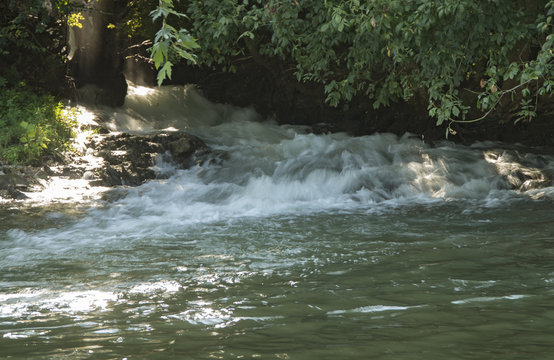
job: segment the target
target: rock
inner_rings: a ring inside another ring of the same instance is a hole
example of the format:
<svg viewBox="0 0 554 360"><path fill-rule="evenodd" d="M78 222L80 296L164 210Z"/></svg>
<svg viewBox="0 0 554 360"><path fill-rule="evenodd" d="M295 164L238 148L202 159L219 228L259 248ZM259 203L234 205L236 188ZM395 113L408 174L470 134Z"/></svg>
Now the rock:
<svg viewBox="0 0 554 360"><path fill-rule="evenodd" d="M82 169L77 168L73 166L66 166L63 168L62 175L71 179L78 179L82 177L83 171Z"/></svg>
<svg viewBox="0 0 554 360"><path fill-rule="evenodd" d="M95 178L95 176L93 172L89 170L85 171L82 177L82 179L87 180L94 180Z"/></svg>
<svg viewBox="0 0 554 360"><path fill-rule="evenodd" d="M0 175L0 190L8 190L12 189L27 190L32 180L28 174L21 174L11 173L4 175Z"/></svg>
<svg viewBox="0 0 554 360"><path fill-rule="evenodd" d="M9 185L5 187L0 187L0 198L10 199L17 200L23 200L28 198L29 197L15 187L14 185Z"/></svg>
<svg viewBox="0 0 554 360"><path fill-rule="evenodd" d="M23 200L28 198L29 197L17 189L13 187L11 187L7 189L7 193L12 199L19 200Z"/></svg>
<svg viewBox="0 0 554 360"><path fill-rule="evenodd" d="M113 186L123 185L130 186L137 186L148 180L165 177L164 175L157 173L152 169L158 156L168 153L173 161L181 168L186 168L203 162L210 157L211 151L201 139L183 132L166 132L144 135L118 134L105 136L97 138L92 145L96 151L96 155L103 158L106 165L97 172L100 180L92 181L90 185ZM214 154L214 158L221 157Z"/></svg>
<svg viewBox="0 0 554 360"><path fill-rule="evenodd" d="M174 161L184 168L187 168L198 163L199 159L206 155L204 154L209 151L203 141L198 138L188 134L182 134L185 135L178 138L178 139L170 142L165 147L171 155Z"/></svg>
<svg viewBox="0 0 554 360"><path fill-rule="evenodd" d="M106 170L101 173L101 177L104 182L105 187L106 186L112 186L123 185L122 175L122 171L119 171L115 169L109 165L107 165L105 169Z"/></svg>
<svg viewBox="0 0 554 360"><path fill-rule="evenodd" d="M193 150L192 144L189 140L185 138L182 138L177 140L170 143L169 146L171 153L174 157L185 155L185 156L190 154L191 150Z"/></svg>
<svg viewBox="0 0 554 360"><path fill-rule="evenodd" d="M0 176L0 190L6 190L11 184L11 180L9 176L3 173Z"/></svg>
<svg viewBox="0 0 554 360"><path fill-rule="evenodd" d="M128 194L128 190L124 188L118 187L120 188L113 188L103 193L101 198L103 201L110 202L114 202L123 198Z"/></svg>
<svg viewBox="0 0 554 360"><path fill-rule="evenodd" d="M75 154L72 158L68 157L62 162L44 164L40 167L14 165L6 166L0 165L0 198L16 200L23 200L29 198L24 192L40 191L41 187L53 177L59 177L65 180L72 179L83 179L88 181L87 186L103 186L107 187L130 186L138 186L151 179L167 178L172 173L166 170L154 171L157 156L163 156L163 160L173 162L177 168L185 168L198 165L219 163L226 157L226 152L214 152L199 138L183 132L162 131L157 133L144 135L135 135L122 133L98 134L94 135L86 151L87 157L94 156L101 157L93 160L82 158ZM119 197L122 193L114 190L114 196Z"/></svg>
<svg viewBox="0 0 554 360"><path fill-rule="evenodd" d="M45 171L44 168L38 168L36 171L35 176L36 178L46 180L51 176L54 174L50 171L50 172Z"/></svg>

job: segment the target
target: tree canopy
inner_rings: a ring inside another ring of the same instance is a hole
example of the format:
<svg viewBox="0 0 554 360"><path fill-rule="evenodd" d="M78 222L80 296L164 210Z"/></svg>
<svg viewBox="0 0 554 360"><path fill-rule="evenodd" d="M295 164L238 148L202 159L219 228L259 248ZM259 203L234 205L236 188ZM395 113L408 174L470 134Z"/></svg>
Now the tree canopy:
<svg viewBox="0 0 554 360"><path fill-rule="evenodd" d="M349 101L356 95L363 94L377 109L400 100L426 102L430 116L436 118L437 125L446 124L447 136L453 122L473 122L483 119L495 109L507 103L518 103L513 121L529 121L534 117L541 99L551 95L554 87L553 30L554 1L540 0L514 1L492 0L347 0L193 0L177 2L161 0L159 9L153 12L154 18L163 16L165 26L167 17L187 15L186 29L198 43L178 38L172 28L159 32L153 50L154 59L161 69L160 80L170 73L157 49L160 43L185 45L184 57L203 65L217 66L226 71L233 71L237 63L247 56L260 60L275 58L301 82L316 82L324 85L327 102L333 106ZM194 60L190 52L185 50L194 50Z"/></svg>

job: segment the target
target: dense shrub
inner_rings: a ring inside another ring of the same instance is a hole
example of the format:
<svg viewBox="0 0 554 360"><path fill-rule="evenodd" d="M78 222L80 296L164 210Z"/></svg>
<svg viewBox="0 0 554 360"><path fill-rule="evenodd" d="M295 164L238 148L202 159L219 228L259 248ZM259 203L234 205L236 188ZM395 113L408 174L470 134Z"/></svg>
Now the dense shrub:
<svg viewBox="0 0 554 360"><path fill-rule="evenodd" d="M39 95L23 87L16 88L0 88L0 160L6 161L10 163L35 163L45 156L55 156L70 148L73 135L73 130L76 125L75 115L70 112L65 111L61 103L55 101L53 97L48 95Z"/></svg>

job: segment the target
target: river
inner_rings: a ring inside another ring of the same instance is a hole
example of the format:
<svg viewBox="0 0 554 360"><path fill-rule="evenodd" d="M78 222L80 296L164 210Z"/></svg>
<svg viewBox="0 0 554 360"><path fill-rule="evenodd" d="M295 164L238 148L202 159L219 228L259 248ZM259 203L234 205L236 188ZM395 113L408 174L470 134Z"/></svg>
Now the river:
<svg viewBox="0 0 554 360"><path fill-rule="evenodd" d="M533 186L534 172L554 169L552 153L500 144L482 143L467 147L450 143L427 145L415 136L383 134L353 138L343 134L312 134L302 127L282 126L261 119L251 110L211 104L192 91L171 86L160 90L132 87L125 107L103 115L115 130L143 132L170 127L184 129L202 138L209 146L228 155L183 171L160 161L156 169L169 177L129 189L115 200L71 204L0 207L0 358L65 359L442 359L551 359L554 346L554 187Z"/></svg>

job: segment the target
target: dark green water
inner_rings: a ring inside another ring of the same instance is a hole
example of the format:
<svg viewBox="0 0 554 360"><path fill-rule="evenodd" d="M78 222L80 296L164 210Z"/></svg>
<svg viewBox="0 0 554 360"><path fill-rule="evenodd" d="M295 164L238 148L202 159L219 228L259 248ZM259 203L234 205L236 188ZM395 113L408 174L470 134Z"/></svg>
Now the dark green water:
<svg viewBox="0 0 554 360"><path fill-rule="evenodd" d="M172 177L128 190L127 196L111 203L82 206L0 208L0 358L27 359L357 359L551 359L554 346L554 188L525 191L512 191L507 172L525 168L508 152L483 146L464 147L447 144L432 148L414 139L382 135L352 139L344 135L309 135L297 129L240 121L192 129L213 147L231 154L223 163L201 166L185 171L159 164ZM551 155L522 154L518 159L531 159L546 169L554 167Z"/></svg>
<svg viewBox="0 0 554 360"><path fill-rule="evenodd" d="M551 201L516 200L512 206L485 209L462 203L405 206L369 213L362 211L241 219L185 228L175 236L117 237L98 243L83 234L78 246L58 245L51 251L38 244L31 252L16 234L2 241L2 249L9 247L9 258L1 261L0 290L0 345L2 357L29 358L188 358L339 359L364 358L387 359L549 359L554 343L554 230Z"/></svg>

